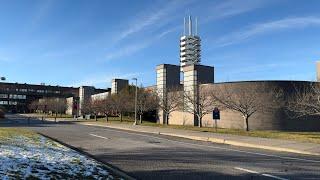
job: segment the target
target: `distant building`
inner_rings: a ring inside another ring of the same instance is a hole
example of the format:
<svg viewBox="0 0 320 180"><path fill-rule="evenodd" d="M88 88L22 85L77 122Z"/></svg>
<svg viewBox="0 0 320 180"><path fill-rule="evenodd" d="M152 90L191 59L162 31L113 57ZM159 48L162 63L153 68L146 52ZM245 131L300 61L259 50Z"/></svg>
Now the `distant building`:
<svg viewBox="0 0 320 180"><path fill-rule="evenodd" d="M75 97L73 98L79 97L80 93L84 97L84 91L79 92L79 88L71 87L54 86L46 85L42 84L42 85L14 83L6 83L0 82L0 106L3 106L8 112L12 112L23 113L29 112L29 106L33 101L38 100L44 98L64 98ZM108 90L93 88L91 93L93 94L105 92Z"/></svg>
<svg viewBox="0 0 320 180"><path fill-rule="evenodd" d="M3 106L7 111L12 112L17 112L21 113L29 111L28 106L32 101L43 98L48 97L56 97L61 98L74 97L78 96L78 88L68 87L55 86L45 85L21 84L17 83L0 83L0 106Z"/></svg>
<svg viewBox="0 0 320 180"><path fill-rule="evenodd" d="M129 85L129 81L126 79L112 79L111 95L112 94L118 94L121 90L125 88Z"/></svg>
<svg viewBox="0 0 320 180"><path fill-rule="evenodd" d="M111 92L110 93L111 89L109 88L107 92L97 94L91 95L91 100L95 101L96 100L103 100L110 96Z"/></svg>

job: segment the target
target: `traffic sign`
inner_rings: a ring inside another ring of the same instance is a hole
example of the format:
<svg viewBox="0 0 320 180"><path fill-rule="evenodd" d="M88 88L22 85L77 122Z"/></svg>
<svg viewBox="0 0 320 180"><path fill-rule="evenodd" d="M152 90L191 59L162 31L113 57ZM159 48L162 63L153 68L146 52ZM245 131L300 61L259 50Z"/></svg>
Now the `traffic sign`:
<svg viewBox="0 0 320 180"><path fill-rule="evenodd" d="M218 108L216 107L215 107L212 114L213 114L213 120L219 120L220 118L220 112Z"/></svg>

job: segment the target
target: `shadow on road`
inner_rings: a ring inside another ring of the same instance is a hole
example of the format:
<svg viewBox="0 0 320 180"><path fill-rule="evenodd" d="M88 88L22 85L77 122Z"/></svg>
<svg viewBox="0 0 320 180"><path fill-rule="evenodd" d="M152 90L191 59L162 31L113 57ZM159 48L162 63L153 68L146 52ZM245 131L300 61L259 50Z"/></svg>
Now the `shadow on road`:
<svg viewBox="0 0 320 180"><path fill-rule="evenodd" d="M74 122L70 121L56 121L58 122L52 121L43 120L39 117L28 117L17 114L6 114L6 115L5 119L0 119L0 127L48 127L57 124L71 124Z"/></svg>

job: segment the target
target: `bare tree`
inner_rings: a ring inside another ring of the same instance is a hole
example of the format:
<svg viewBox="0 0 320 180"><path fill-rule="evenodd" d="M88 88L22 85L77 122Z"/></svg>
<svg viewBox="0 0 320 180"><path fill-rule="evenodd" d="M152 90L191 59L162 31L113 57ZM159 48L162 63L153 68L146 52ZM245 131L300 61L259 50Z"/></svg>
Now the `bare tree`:
<svg viewBox="0 0 320 180"><path fill-rule="evenodd" d="M184 92L184 98L185 102L184 103L184 110L196 116L198 120L198 126L202 128L202 118L206 115L212 112L214 108L215 107L219 106L219 102L213 94L213 89L206 85L199 85L201 86L197 88L195 92L192 92L188 91Z"/></svg>
<svg viewBox="0 0 320 180"><path fill-rule="evenodd" d="M177 87L173 87L171 88L167 88L162 90L158 90L158 105L161 110L163 110L165 116L165 120L164 124L168 124L169 122L169 118L171 113L176 110L181 109L183 102L183 91L182 91Z"/></svg>
<svg viewBox="0 0 320 180"><path fill-rule="evenodd" d="M82 115L85 114L92 114L92 101L90 100L86 100L86 101L82 103L81 109L81 113Z"/></svg>
<svg viewBox="0 0 320 180"><path fill-rule="evenodd" d="M249 86L245 85L241 86L237 86L235 89L230 83L225 85L220 85L214 95L217 100L226 108L240 113L244 119L246 132L250 130L249 122L249 118L254 114L259 111L263 111L269 108L271 108L274 103L273 99L277 98L277 91L268 87L265 87L262 85L253 84Z"/></svg>
<svg viewBox="0 0 320 180"><path fill-rule="evenodd" d="M90 100L91 113L94 115L95 121L97 121L97 115L100 115L98 114L102 113L103 107L103 101L101 100Z"/></svg>
<svg viewBox="0 0 320 180"><path fill-rule="evenodd" d="M64 113L65 113L67 107L66 100L67 99L61 98L48 98L47 100L46 98L47 106L47 110L50 111L55 114L55 121L59 113L60 115L60 116Z"/></svg>
<svg viewBox="0 0 320 180"><path fill-rule="evenodd" d="M132 112L134 108L134 94L131 87L127 87L127 88L122 90L117 94L113 94L111 98L112 98L113 106L112 104L113 109L117 112L120 117L120 121L122 122L123 118L123 114L126 112Z"/></svg>
<svg viewBox="0 0 320 180"><path fill-rule="evenodd" d="M285 106L287 115L291 118L298 118L307 116L311 116L320 115L320 88L316 84L312 83L309 84L300 86L294 86L292 94L287 97L287 102Z"/></svg>
<svg viewBox="0 0 320 180"><path fill-rule="evenodd" d="M102 111L106 118L106 121L108 121L108 118L111 113L112 115L113 109L114 111L113 107L114 103L113 105L114 102L113 102L111 97L109 95L107 98L103 99L100 103L101 107L101 111Z"/></svg>
<svg viewBox="0 0 320 180"><path fill-rule="evenodd" d="M28 105L29 112L30 111L31 112L35 112L39 110L39 101L37 100L33 101Z"/></svg>
<svg viewBox="0 0 320 180"><path fill-rule="evenodd" d="M147 112L153 110L154 110L157 108L158 104L156 95L152 92L146 90L142 88L139 88L137 102L137 112L139 115L140 125L142 122L142 115Z"/></svg>

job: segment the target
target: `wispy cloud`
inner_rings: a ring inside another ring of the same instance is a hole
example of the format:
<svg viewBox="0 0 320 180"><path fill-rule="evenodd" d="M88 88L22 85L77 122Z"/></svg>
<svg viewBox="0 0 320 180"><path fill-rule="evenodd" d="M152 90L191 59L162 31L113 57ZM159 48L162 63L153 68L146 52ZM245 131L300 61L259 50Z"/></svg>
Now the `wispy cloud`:
<svg viewBox="0 0 320 180"><path fill-rule="evenodd" d="M156 4L152 7L150 7L150 11L148 11L139 15L135 16L136 17L132 22L127 25L125 30L121 31L117 34L113 40L113 44L119 44L119 48L117 50L108 52L106 56L107 60L119 59L119 58L131 55L150 46L158 39L162 38L168 34L175 31L179 28L178 26L170 27L166 27L170 22L175 20L177 16L177 10L181 9L195 1L193 0L174 0L162 5ZM128 41L124 42L123 40L133 36L139 40L132 41ZM146 32L154 32L157 31L156 35L152 35L146 36ZM159 29L167 29L159 33ZM142 35L143 33L143 38L138 38Z"/></svg>
<svg viewBox="0 0 320 180"><path fill-rule="evenodd" d="M279 20L262 23L251 26L241 31L238 31L222 37L216 40L218 48L219 47L227 46L229 45L239 43L246 40L250 39L263 34L275 32L283 30L291 29L304 28L311 26L319 26L320 24L320 18L318 17L297 17L293 18L287 18Z"/></svg>
<svg viewBox="0 0 320 180"><path fill-rule="evenodd" d="M249 12L254 10L265 6L266 5L271 3L273 1L267 0L254 0L256 1L248 0L230 0L226 1L222 2L224 3L217 4L213 3L212 8L210 6L210 11L211 13L203 20L203 24L210 21L229 17Z"/></svg>
<svg viewBox="0 0 320 180"><path fill-rule="evenodd" d="M39 1L41 2L37 8L31 20L30 27L30 29L36 28L44 19L48 14L53 6L54 1L52 0L42 0L44 1Z"/></svg>
<svg viewBox="0 0 320 180"><path fill-rule="evenodd" d="M184 0L186 1L179 0L173 0L168 3L162 6L158 4L153 8L149 11L148 12L138 16L133 22L126 26L126 29L119 34L114 40L116 41L120 41L124 39L133 34L141 32L150 27L158 27L158 28L168 23L168 22L173 20L172 15L173 17L172 13L176 13L176 9L182 8L189 4L193 2L195 0Z"/></svg>
<svg viewBox="0 0 320 180"><path fill-rule="evenodd" d="M164 32L151 38L149 38L145 40L140 40L142 41L126 44L126 45L121 47L114 51L109 51L111 52L107 53L106 58L108 60L112 60L117 59L131 55L140 51L148 47L158 40L159 39L166 35L169 31L164 31ZM169 30L171 31L173 30Z"/></svg>
<svg viewBox="0 0 320 180"><path fill-rule="evenodd" d="M141 50L146 48L147 47L151 44L151 41L145 41L145 42L130 44L127 45L118 49L118 50L107 53L106 59L109 60L117 59L123 57L128 56Z"/></svg>

